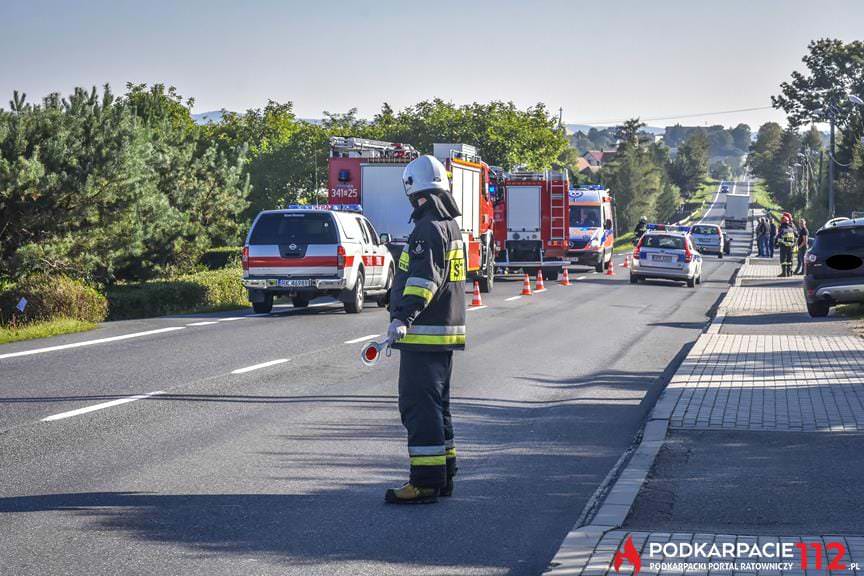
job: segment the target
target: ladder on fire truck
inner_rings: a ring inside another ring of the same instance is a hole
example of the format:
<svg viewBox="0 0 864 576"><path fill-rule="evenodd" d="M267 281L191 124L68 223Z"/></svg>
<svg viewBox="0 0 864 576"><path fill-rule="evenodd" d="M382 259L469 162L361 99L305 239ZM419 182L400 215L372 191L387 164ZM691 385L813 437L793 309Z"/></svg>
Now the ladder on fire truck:
<svg viewBox="0 0 864 576"><path fill-rule="evenodd" d="M569 183L566 173L556 172L548 172L548 176L550 189L550 211L551 215L550 222L550 240L557 241L564 241L569 240L569 211L567 207L569 189Z"/></svg>
<svg viewBox="0 0 864 576"><path fill-rule="evenodd" d="M419 152L408 144L394 143L363 138L334 136L330 138L330 153L332 157L375 159L387 159L410 160L419 156Z"/></svg>

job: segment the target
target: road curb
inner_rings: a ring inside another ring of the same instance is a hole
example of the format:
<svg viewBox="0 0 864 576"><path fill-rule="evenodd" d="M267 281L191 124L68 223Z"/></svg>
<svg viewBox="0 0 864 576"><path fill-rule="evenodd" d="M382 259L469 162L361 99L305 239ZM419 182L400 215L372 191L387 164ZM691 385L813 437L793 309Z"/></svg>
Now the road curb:
<svg viewBox="0 0 864 576"><path fill-rule="evenodd" d="M665 441L673 411L680 396L680 389L669 390L668 382L650 413L640 441L624 469L603 497L605 481L588 503L580 516L576 527L568 533L544 574L548 576L581 575L585 570L594 551L605 533L621 527L624 523ZM726 318L726 310L722 305L728 294L727 290L718 306L716 314L699 338L719 333ZM590 513L602 496L602 501L594 514ZM738 269L732 285L739 285ZM751 258L748 254L742 266L748 264ZM590 520L589 524L578 526L578 522L586 522ZM677 376L677 369L670 382ZM750 255L754 248L751 243Z"/></svg>

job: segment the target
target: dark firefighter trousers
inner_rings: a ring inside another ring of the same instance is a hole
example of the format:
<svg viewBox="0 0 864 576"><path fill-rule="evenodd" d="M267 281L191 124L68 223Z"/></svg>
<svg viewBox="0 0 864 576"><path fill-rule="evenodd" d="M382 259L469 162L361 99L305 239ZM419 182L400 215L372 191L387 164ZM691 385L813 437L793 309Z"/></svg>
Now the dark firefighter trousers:
<svg viewBox="0 0 864 576"><path fill-rule="evenodd" d="M779 246L780 253L780 257L781 269L783 273L791 275L792 271L793 247L781 244Z"/></svg>
<svg viewBox="0 0 864 576"><path fill-rule="evenodd" d="M408 432L408 448L410 460L410 481L414 486L432 488L444 488L448 475L455 474L455 449L450 407L450 383L452 371L453 351L416 351L402 349L401 353L398 387L401 420Z"/></svg>

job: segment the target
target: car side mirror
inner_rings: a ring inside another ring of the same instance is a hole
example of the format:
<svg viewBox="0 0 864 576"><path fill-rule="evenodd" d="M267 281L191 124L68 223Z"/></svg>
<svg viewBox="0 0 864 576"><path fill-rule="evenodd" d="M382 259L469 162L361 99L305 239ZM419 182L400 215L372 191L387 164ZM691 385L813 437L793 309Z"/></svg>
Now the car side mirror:
<svg viewBox="0 0 864 576"><path fill-rule="evenodd" d="M611 230L613 226L612 220L611 219L607 219L604 224L605 231L606 230Z"/></svg>
<svg viewBox="0 0 864 576"><path fill-rule="evenodd" d="M381 244L389 244L391 240L391 239L388 233L380 233L379 237Z"/></svg>

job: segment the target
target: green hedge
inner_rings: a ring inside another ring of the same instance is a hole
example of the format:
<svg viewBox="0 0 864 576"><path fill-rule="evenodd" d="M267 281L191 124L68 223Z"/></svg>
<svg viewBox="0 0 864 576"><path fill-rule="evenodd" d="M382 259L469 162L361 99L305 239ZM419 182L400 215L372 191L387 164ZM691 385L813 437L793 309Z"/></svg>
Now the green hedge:
<svg viewBox="0 0 864 576"><path fill-rule="evenodd" d="M221 247L217 248L212 248L206 251L199 259L199 263L203 265L210 270L217 270L234 266L239 266L242 254L242 247Z"/></svg>
<svg viewBox="0 0 864 576"><path fill-rule="evenodd" d="M40 274L23 278L13 285L7 285L0 295L0 323L7 323L16 312L16 324L23 324L56 320L60 318L95 323L104 321L108 312L108 303L106 298L95 289L81 282L62 275L46 275ZM23 314L17 314L15 308L21 297L28 299L27 305Z"/></svg>
<svg viewBox="0 0 864 576"><path fill-rule="evenodd" d="M150 317L170 314L200 312L249 306L245 290L241 283L242 271L238 268L227 268L220 270L216 270L181 276L171 279L113 286L108 290L109 318L115 320Z"/></svg>

